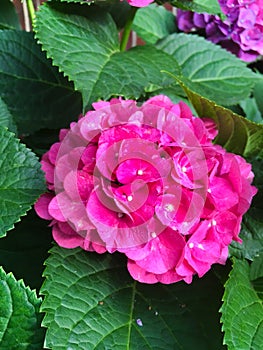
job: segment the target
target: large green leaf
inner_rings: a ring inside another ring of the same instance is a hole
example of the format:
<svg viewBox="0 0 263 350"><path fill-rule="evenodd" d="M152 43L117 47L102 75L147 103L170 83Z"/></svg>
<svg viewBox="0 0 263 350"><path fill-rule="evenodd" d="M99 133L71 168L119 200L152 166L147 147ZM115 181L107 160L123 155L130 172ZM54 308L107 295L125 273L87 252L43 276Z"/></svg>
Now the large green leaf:
<svg viewBox="0 0 263 350"><path fill-rule="evenodd" d="M132 27L133 30L147 43L151 44L155 44L158 40L163 38L172 33L176 31L175 19L174 15L163 7L152 4L146 7L141 8L137 11Z"/></svg>
<svg viewBox="0 0 263 350"><path fill-rule="evenodd" d="M43 348L44 330L40 328L42 315L39 312L41 300L37 298L36 293L25 286L22 280L16 281L12 274L6 274L2 268L0 268L0 337L0 346L1 350L39 350Z"/></svg>
<svg viewBox="0 0 263 350"><path fill-rule="evenodd" d="M110 15L97 8L82 5L84 16L63 13L45 3L38 13L35 28L37 37L53 61L74 83L76 88L82 93L84 105L88 105L100 98L106 99L113 95L121 95L127 98L139 98L151 84L161 87L171 84L171 78L161 72L161 70L168 70L176 74L180 73L176 61L169 55L153 47L147 46L135 48L126 52L120 52L117 28ZM63 4L60 9L65 9Z"/></svg>
<svg viewBox="0 0 263 350"><path fill-rule="evenodd" d="M79 350L95 349L134 350L150 349L161 350L171 349L176 350L187 349L217 350L222 349L222 340L218 322L218 311L222 290L222 286L212 273L201 280L195 280L192 285L188 286L184 282L171 285L149 285L138 283L131 279L126 269L125 259L118 254L111 255L107 254L101 255L85 252L78 249L71 250L54 247L49 258L46 263L47 267L45 271L46 281L41 289L46 298L42 305L42 311L46 312L43 323L48 328L45 345L52 350L64 349Z"/></svg>
<svg viewBox="0 0 263 350"><path fill-rule="evenodd" d="M17 225L14 230L10 231L8 235L0 240L0 266L2 265L6 272L12 272L17 279L23 279L26 285L29 285L30 287L39 289L43 281L42 276L43 268L43 264L48 255L48 251L51 247L51 231L46 222L37 217L37 216L32 209Z"/></svg>
<svg viewBox="0 0 263 350"><path fill-rule="evenodd" d="M63 127L67 126L69 122L76 118L81 111L81 99L80 94L74 91L73 84L69 84L66 78L58 72L57 68L53 67L50 60L47 60L39 45L35 41L32 34L21 31L9 30L0 31L0 95L6 104L18 127L20 133L29 133L44 127Z"/></svg>
<svg viewBox="0 0 263 350"><path fill-rule="evenodd" d="M14 227L14 223L20 220L20 216L25 214L38 197L45 189L43 172L40 169L40 165L34 153L33 153L17 140L13 134L8 131L4 128L0 126L0 237L3 237L6 233L6 231Z"/></svg>
<svg viewBox="0 0 263 350"><path fill-rule="evenodd" d="M221 105L233 105L248 97L256 81L261 78L246 67L245 63L230 53L218 46L196 35L181 33L174 33L157 43L157 47L168 53L174 57L180 65L182 72L182 77L180 78L187 86L201 95L210 99Z"/></svg>
<svg viewBox="0 0 263 350"><path fill-rule="evenodd" d="M14 28L18 29L20 28L19 19L17 14L15 10L14 4L9 0L1 0L0 5L0 29L2 29L9 28L7 29Z"/></svg>
<svg viewBox="0 0 263 350"><path fill-rule="evenodd" d="M229 350L258 350L262 348L263 340L263 307L262 302L255 291L249 279L249 264L245 261L234 259L234 265L230 277L225 286L225 292L223 298L223 305L221 309L222 315L221 320L223 323L223 329L225 333L224 341Z"/></svg>
<svg viewBox="0 0 263 350"><path fill-rule="evenodd" d="M188 10L198 12L204 12L212 14L220 14L221 10L217 0L171 0L170 2L175 6L180 8L184 10Z"/></svg>

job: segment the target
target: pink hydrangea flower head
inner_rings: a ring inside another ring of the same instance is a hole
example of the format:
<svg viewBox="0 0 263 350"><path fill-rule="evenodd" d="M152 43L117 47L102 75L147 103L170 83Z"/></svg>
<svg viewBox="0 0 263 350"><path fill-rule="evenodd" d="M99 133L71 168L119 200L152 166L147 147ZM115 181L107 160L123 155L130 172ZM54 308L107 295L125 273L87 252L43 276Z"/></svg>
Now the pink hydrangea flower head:
<svg viewBox="0 0 263 350"><path fill-rule="evenodd" d="M177 15L178 28L183 31L188 32L201 29L205 31L206 38L217 44L219 44L236 55L243 60L249 62L255 60L258 56L263 54L263 0L218 0L221 7L222 12L226 15L226 19L222 21L219 16L215 16L206 14L200 14L188 11L178 10Z"/></svg>
<svg viewBox="0 0 263 350"><path fill-rule="evenodd" d="M42 158L42 168L46 175L48 192L42 195L36 204L35 209L39 216L50 221L55 241L64 248L80 247L85 250L99 253L119 251L128 257L128 271L136 280L147 283L171 283L183 280L190 283L194 274L202 276L209 270L213 263L225 263L228 253L228 245L234 240L240 242L239 233L242 216L248 209L256 190L252 185L253 175L250 165L241 157L225 151L222 147L211 143L217 133L215 123L211 120L194 117L189 107L183 102L175 104L166 96L160 95L150 99L140 106L133 100L112 99L108 102L102 101L93 104L94 110L89 112L77 122L71 124L69 130L62 129L58 140Z"/></svg>

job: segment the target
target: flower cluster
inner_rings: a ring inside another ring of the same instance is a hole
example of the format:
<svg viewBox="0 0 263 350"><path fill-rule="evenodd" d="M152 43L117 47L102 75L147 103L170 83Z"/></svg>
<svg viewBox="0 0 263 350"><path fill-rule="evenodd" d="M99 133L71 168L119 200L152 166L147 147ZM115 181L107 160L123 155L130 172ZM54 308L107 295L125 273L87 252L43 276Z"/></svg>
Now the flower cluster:
<svg viewBox="0 0 263 350"><path fill-rule="evenodd" d="M263 54L263 0L218 0L221 7L222 11L226 16L226 20L221 20L220 17L207 14L200 14L188 11L177 10L177 18L178 28L183 31L188 32L192 30L197 30L201 29L205 30L205 34L207 39L219 44L236 55L243 60L249 62L255 60L258 56Z"/></svg>
<svg viewBox="0 0 263 350"><path fill-rule="evenodd" d="M43 157L41 163L46 176L48 192L40 197L35 206L38 216L51 221L53 237L60 246L67 248L80 247L88 251L95 251L99 253L120 251L128 257L128 270L134 279L147 283L163 282L167 284L182 280L190 283L194 274L203 276L214 263L224 264L228 255L228 246L232 240L240 242L239 233L242 216L248 209L256 189L251 184L253 177L251 166L240 156L227 152L222 147L211 142L217 134L215 123L211 120L194 117L189 107L184 103L173 104L168 97L161 95L151 98L139 107L134 100L113 99L109 102L102 101L93 104L95 111L90 111L77 122L71 123L70 130L62 129L58 140Z"/></svg>

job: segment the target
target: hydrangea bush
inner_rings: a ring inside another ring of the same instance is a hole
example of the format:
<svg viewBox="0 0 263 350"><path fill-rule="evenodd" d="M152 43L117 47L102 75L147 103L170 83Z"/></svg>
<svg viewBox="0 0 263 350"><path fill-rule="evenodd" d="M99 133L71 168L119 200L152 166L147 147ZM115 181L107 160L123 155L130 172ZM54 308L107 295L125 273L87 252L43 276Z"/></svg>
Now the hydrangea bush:
<svg viewBox="0 0 263 350"><path fill-rule="evenodd" d="M1 295L0 349L84 349L159 349L201 349L260 350L263 342L262 270L263 260L262 181L263 133L261 19L260 1L173 1L166 6L145 1L101 1L61 0L45 2L36 10L32 1L25 2L31 18L32 32L22 31L12 1L5 0L0 3L0 114L1 218L0 223ZM141 44L136 46L135 34Z"/></svg>

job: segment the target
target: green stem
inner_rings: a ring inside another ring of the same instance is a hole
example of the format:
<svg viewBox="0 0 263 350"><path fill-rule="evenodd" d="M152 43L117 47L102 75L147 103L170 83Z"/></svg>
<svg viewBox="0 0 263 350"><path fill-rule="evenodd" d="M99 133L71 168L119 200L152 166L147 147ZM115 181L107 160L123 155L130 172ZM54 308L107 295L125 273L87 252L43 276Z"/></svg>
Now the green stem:
<svg viewBox="0 0 263 350"><path fill-rule="evenodd" d="M35 18L35 9L34 7L33 0L25 0L27 1L27 5L29 14L31 21L32 25Z"/></svg>
<svg viewBox="0 0 263 350"><path fill-rule="evenodd" d="M125 51L126 49L130 34L132 25L136 12L139 9L136 7L132 7L123 31L120 46L120 51Z"/></svg>

